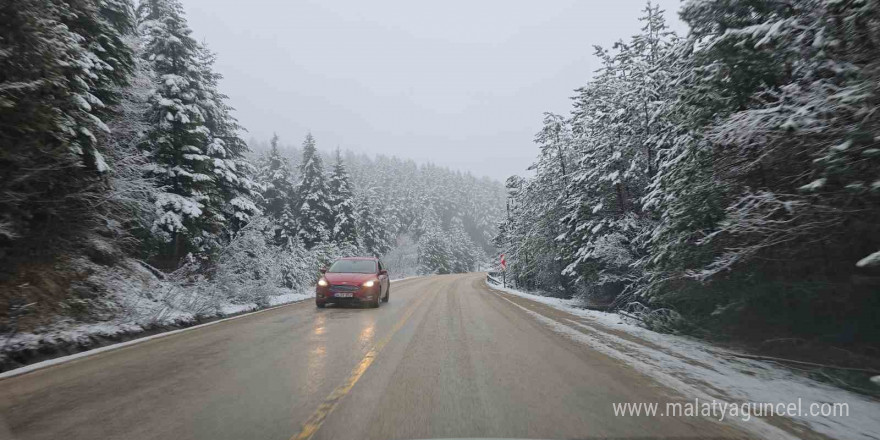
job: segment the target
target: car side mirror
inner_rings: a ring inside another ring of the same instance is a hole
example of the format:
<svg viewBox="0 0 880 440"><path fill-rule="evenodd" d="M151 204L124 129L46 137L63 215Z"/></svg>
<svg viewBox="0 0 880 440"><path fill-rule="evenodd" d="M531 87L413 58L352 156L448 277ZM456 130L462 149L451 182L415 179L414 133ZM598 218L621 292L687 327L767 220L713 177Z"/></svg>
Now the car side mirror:
<svg viewBox="0 0 880 440"><path fill-rule="evenodd" d="M319 272L323 274L325 274L327 272L327 268L322 267L322 268L319 269Z"/></svg>
<svg viewBox="0 0 880 440"><path fill-rule="evenodd" d="M379 275L387 275L388 273L388 271L384 269L383 269L379 271Z"/></svg>

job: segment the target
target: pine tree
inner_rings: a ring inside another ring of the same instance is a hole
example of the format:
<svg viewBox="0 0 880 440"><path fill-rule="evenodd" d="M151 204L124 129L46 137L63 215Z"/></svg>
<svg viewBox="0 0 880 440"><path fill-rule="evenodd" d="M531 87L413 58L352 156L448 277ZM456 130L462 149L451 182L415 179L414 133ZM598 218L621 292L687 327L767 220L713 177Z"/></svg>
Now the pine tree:
<svg viewBox="0 0 880 440"><path fill-rule="evenodd" d="M279 149L279 138L274 134L270 141L270 149L268 155L262 159L262 164L258 173L258 179L262 194L263 212L273 221L274 240L279 244L287 244L296 233L295 215L291 207L294 202L295 192L292 181L292 175L288 160L281 153Z"/></svg>
<svg viewBox="0 0 880 440"><path fill-rule="evenodd" d="M280 218L285 204L290 204L294 195L294 189L291 170L287 158L282 155L279 149L279 138L276 134L270 139L270 150L265 158L258 173L260 184L262 186L263 212L276 219Z"/></svg>
<svg viewBox="0 0 880 440"><path fill-rule="evenodd" d="M106 122L112 115L107 106L114 103L115 91L126 82L131 69L132 51L122 40L132 30L131 7L127 1L102 2L87 0L76 2L22 0L0 6L0 40L4 41L0 56L0 135L4 143L0 155L0 240L10 240L36 233L52 238L60 229L71 235L71 229L56 227L65 222L74 229L93 218L95 204L105 196L106 189L101 182L109 168L104 158L106 152L102 138L109 134Z"/></svg>
<svg viewBox="0 0 880 440"><path fill-rule="evenodd" d="M671 80L676 71L672 49L676 41L675 34L667 30L661 9L648 3L640 20L645 23L640 34L634 35L628 43L618 42L612 51L596 47L596 55L602 60L603 68L590 84L579 90L571 123L576 151L579 157L577 169L573 174L571 187L575 190L565 204L566 213L563 219L568 229L557 240L562 246L562 258L567 264L565 273L579 278L587 287L603 295L616 294L630 287L643 275L632 265L644 250L641 240L651 230L655 217L642 206L649 183L658 170L657 159L660 151L669 150L668 139L674 128L670 121L660 120L656 117L672 97Z"/></svg>
<svg viewBox="0 0 880 440"><path fill-rule="evenodd" d="M353 192L349 176L342 159L341 152L337 148L336 155L336 159L330 179L329 184L329 198L333 216L333 227L330 239L337 243L357 243L356 223Z"/></svg>
<svg viewBox="0 0 880 440"><path fill-rule="evenodd" d="M256 170L245 158L244 154L250 150L240 135L242 128L231 113L233 109L227 103L227 96L219 92L218 83L222 76L212 70L216 57L206 46L200 45L198 49L200 69L207 100L206 105L205 124L210 133L210 143L208 147L208 156L212 158L213 172L216 184L213 200L229 233L234 233L240 229L259 211L254 201L257 187L252 178Z"/></svg>
<svg viewBox="0 0 880 440"><path fill-rule="evenodd" d="M357 216L357 237L359 238L361 247L368 255L377 256L385 255L390 249L390 240L380 208L375 192L371 189L365 189L359 196L356 210Z"/></svg>
<svg viewBox="0 0 880 440"><path fill-rule="evenodd" d="M425 233L419 238L418 247L418 252L419 272L422 274L445 274L452 273L454 269L454 256L449 244L449 236L440 227L435 217L431 216L424 226Z"/></svg>
<svg viewBox="0 0 880 440"><path fill-rule="evenodd" d="M329 241L333 221L331 208L328 203L329 199L325 173L321 157L315 146L315 141L312 135L308 134L303 144L303 158L300 167L301 179L297 188L299 206L298 211L298 237L308 249L320 243L325 243Z"/></svg>
<svg viewBox="0 0 880 440"><path fill-rule="evenodd" d="M545 113L544 126L534 139L540 146L543 161L548 162L555 162L558 166L559 182L559 194L567 193L569 181L569 173L571 170L570 149L571 139L570 126L566 120L562 116L550 113Z"/></svg>
<svg viewBox="0 0 880 440"><path fill-rule="evenodd" d="M451 262L451 272L456 273L465 273L475 270L477 264L481 259L482 252L474 243L469 236L462 221L459 217L454 217L448 233L449 241L448 242L452 257Z"/></svg>
<svg viewBox="0 0 880 440"><path fill-rule="evenodd" d="M133 236L148 245L140 247L142 257L152 252L149 246L150 231L156 218L154 204L157 194L156 183L144 173L144 166L149 163L149 156L140 146L143 134L151 127L146 117L151 107L148 101L154 90L154 76L149 62L141 58L142 45L137 35L128 35L126 41L134 55L134 68L126 84L118 86L115 102L111 107L114 116L109 119L107 124L111 132L106 141L110 169L108 180L110 191L110 215L116 234Z"/></svg>
<svg viewBox="0 0 880 440"><path fill-rule="evenodd" d="M181 4L176 0L145 0L139 7L140 30L145 40L143 57L150 62L157 78L157 88L150 100L152 107L149 118L153 125L146 135L143 147L152 157L147 173L155 178L163 190L156 202L158 218L153 228L155 233L171 244L164 254L168 264L176 264L177 260L188 252L208 250L222 226L222 215L217 211L216 188L213 159L208 152L213 140L205 119L214 103L207 88L200 59L200 48L191 35Z"/></svg>
<svg viewBox="0 0 880 440"><path fill-rule="evenodd" d="M294 242L298 242L299 239L297 235L298 227L297 220L289 201L284 203L281 215L276 224L274 231L274 235L277 243L288 249L294 246Z"/></svg>
<svg viewBox="0 0 880 440"><path fill-rule="evenodd" d="M687 79L699 86L687 89L683 97L692 115L689 127L704 135L685 145L702 160L703 173L693 173L683 166L676 166L663 176L668 209L682 215L663 223L664 230L677 232L669 242L698 243L713 259L698 261L688 270L679 265L679 275L704 281L753 261L765 276L775 278L794 270L835 278L845 276L860 260L880 247L880 242L862 237L878 237L877 226L865 224L856 219L876 216L876 187L867 183L875 180L879 157L876 152L877 118L866 116L875 113L877 104L873 94L879 79L873 64L879 53L873 37L880 15L877 8L854 2L829 2L806 0L789 5L768 3L756 8L716 1L686 5L681 15L693 26L695 36L711 43L711 49L694 56L695 73ZM679 227L700 221L700 201L674 197L695 187L713 189L719 212L711 223L703 222L700 229ZM830 247L824 244L834 234L844 246Z"/></svg>

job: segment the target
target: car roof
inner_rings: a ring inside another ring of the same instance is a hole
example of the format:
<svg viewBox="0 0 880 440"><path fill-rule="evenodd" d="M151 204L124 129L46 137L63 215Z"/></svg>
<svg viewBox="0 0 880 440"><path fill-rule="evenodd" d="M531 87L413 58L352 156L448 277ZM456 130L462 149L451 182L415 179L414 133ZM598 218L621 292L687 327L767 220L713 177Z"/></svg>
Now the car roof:
<svg viewBox="0 0 880 440"><path fill-rule="evenodd" d="M337 260L378 260L378 258L376 257L342 257Z"/></svg>

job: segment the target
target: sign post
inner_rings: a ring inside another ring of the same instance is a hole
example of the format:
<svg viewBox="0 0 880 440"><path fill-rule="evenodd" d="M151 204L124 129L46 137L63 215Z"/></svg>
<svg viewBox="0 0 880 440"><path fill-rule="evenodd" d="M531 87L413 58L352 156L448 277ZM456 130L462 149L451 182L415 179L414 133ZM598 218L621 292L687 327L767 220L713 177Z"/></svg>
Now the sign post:
<svg viewBox="0 0 880 440"><path fill-rule="evenodd" d="M500 264L502 269L503 281L503 287L507 288L506 287L506 270L507 266L505 256L506 255L502 254L500 256Z"/></svg>

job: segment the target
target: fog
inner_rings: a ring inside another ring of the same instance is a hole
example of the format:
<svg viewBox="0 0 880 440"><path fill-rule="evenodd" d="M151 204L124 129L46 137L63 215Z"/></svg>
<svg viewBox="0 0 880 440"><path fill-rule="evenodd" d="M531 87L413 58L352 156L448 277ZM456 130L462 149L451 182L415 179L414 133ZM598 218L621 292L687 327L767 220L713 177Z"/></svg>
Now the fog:
<svg viewBox="0 0 880 440"><path fill-rule="evenodd" d="M207 0L183 0L194 35L218 53L217 70L225 76L221 85L243 126L250 131L246 138L266 139L275 131L286 143L299 144L308 130L314 133L321 149L341 148L363 153L395 155L501 179L525 171L538 152L532 141L545 111L568 113L571 91L587 82L599 64L592 55L594 43L607 46L638 31L643 0L471 1L418 2L306 1L253 0L246 2ZM677 18L678 0L657 1L666 11L671 27L682 33L687 27Z"/></svg>

